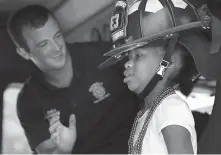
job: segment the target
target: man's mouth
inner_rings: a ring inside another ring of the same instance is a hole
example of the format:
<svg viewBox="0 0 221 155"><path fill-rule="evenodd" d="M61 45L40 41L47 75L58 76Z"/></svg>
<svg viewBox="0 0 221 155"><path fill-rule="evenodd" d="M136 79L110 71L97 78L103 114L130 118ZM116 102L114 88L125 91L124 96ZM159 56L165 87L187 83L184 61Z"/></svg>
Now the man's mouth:
<svg viewBox="0 0 221 155"><path fill-rule="evenodd" d="M61 56L62 54L62 52L61 52L56 55L55 55L51 57L55 59Z"/></svg>

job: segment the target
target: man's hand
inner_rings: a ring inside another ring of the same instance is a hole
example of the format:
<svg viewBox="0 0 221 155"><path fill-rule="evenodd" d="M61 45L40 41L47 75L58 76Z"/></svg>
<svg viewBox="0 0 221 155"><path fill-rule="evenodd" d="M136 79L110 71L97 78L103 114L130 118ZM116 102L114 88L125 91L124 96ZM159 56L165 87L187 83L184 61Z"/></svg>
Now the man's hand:
<svg viewBox="0 0 221 155"><path fill-rule="evenodd" d="M77 137L76 128L76 119L74 114L70 115L69 120L69 127L65 127L60 121L60 112L56 110L52 110L47 113L47 119L48 117L50 128L49 126L49 131L51 135L51 138L57 146L58 150L64 153L71 153Z"/></svg>

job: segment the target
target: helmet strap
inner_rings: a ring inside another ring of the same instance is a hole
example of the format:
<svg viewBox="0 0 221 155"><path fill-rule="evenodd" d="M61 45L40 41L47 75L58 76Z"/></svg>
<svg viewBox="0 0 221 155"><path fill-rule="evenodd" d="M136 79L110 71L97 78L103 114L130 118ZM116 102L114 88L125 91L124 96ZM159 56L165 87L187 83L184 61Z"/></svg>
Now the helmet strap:
<svg viewBox="0 0 221 155"><path fill-rule="evenodd" d="M165 72L167 69L171 61L171 56L173 55L175 48L175 46L177 42L178 35L174 34L172 34L168 36L172 37L169 42L163 59L161 62L159 67L156 73L149 83L148 84L144 89L138 96L139 98L144 99L148 96L150 92L154 89L159 81L163 79Z"/></svg>

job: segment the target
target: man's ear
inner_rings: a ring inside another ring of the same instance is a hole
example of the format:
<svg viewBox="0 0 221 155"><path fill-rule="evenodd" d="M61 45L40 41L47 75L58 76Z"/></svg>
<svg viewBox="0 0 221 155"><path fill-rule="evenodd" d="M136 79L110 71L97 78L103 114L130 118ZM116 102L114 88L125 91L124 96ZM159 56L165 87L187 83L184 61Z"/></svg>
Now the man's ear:
<svg viewBox="0 0 221 155"><path fill-rule="evenodd" d="M24 48L18 47L17 46L16 51L16 52L22 57L27 60L30 60L30 53L27 52Z"/></svg>

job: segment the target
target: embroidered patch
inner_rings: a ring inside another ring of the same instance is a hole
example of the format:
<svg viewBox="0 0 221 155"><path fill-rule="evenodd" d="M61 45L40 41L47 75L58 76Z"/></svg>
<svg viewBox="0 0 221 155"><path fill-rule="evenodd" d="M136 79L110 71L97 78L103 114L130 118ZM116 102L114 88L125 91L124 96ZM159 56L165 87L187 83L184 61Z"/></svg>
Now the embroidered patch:
<svg viewBox="0 0 221 155"><path fill-rule="evenodd" d="M92 84L90 88L89 87L89 92L92 92L93 96L98 100L96 100L92 103L96 104L100 102L106 98L110 96L110 93L106 93L106 91L104 87L102 82L97 82L93 84Z"/></svg>

